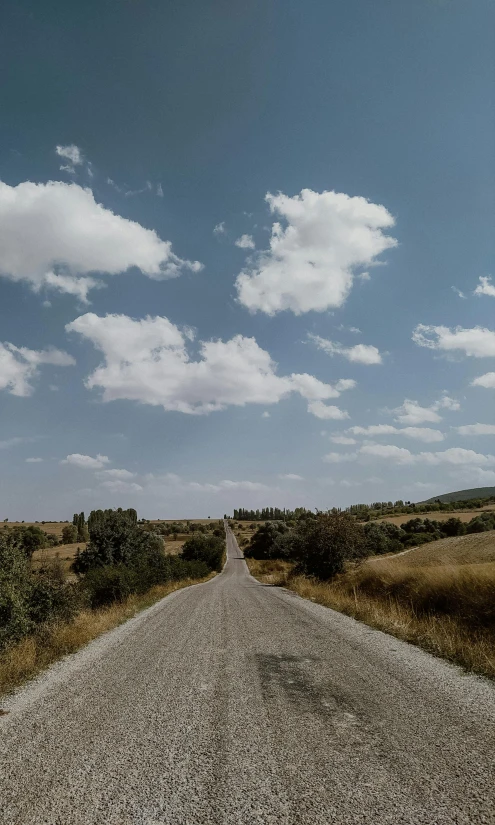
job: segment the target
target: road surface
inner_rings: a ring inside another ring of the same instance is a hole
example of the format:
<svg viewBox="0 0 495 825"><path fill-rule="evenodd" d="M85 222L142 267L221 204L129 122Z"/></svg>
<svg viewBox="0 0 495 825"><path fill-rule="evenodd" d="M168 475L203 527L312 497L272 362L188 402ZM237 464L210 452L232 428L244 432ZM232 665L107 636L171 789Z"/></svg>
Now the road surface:
<svg viewBox="0 0 495 825"><path fill-rule="evenodd" d="M257 825L352 825L356 823L430 825L495 823L495 688L411 646L283 590L260 584L250 577L233 536L228 529L228 561L223 573L208 583L179 591L50 669L43 677L0 705L10 712L0 718L0 823L7 825Z"/></svg>

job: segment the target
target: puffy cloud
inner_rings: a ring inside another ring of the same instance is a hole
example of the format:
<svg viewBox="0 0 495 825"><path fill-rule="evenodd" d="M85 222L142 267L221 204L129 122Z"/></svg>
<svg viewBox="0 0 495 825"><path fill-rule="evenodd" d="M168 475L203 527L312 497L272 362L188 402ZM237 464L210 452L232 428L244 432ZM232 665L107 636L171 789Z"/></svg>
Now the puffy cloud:
<svg viewBox="0 0 495 825"><path fill-rule="evenodd" d="M316 335L308 334L308 338L319 348L331 356L339 354L352 362L368 365L382 364L382 356L378 349L372 345L358 344L350 347L346 347L339 343L328 340Z"/></svg>
<svg viewBox="0 0 495 825"><path fill-rule="evenodd" d="M214 226L213 233L218 236L218 235L222 235L226 234L226 231L225 222L223 221Z"/></svg>
<svg viewBox="0 0 495 825"><path fill-rule="evenodd" d="M420 346L447 352L462 351L465 355L475 357L495 357L495 332L486 328L479 327L469 328L463 328L459 326L452 330L444 326L431 326L419 324L413 332L412 340Z"/></svg>
<svg viewBox="0 0 495 825"><path fill-rule="evenodd" d="M215 483L208 482L204 483L195 481L187 480L176 474L172 473L166 473L161 475L147 474L142 482L146 491L157 495L180 491L180 492L211 493L219 493L228 491L265 492L278 488L272 488L265 484L260 482L255 482L248 480L235 480L225 479Z"/></svg>
<svg viewBox="0 0 495 825"><path fill-rule="evenodd" d="M187 347L193 336L192 330L181 330L164 317L135 320L123 315L111 315L100 317L92 313L87 313L66 326L66 330L76 332L92 342L103 353L105 361L85 380L88 388L102 387L104 401L127 399L154 405L161 405L165 409L191 414L203 414L233 406L243 406L249 403L274 404L294 391L309 401L308 410L319 417L337 417L336 413L321 415L318 406L313 410L313 404L320 404L327 410L338 409L326 407L323 403L326 399L339 397L341 392L354 386L355 382L349 379L340 380L336 385L325 384L309 374L276 375L276 366L269 354L258 345L255 339L238 335L226 342L219 340L199 343L199 360L191 360ZM339 417L348 415L339 410Z"/></svg>
<svg viewBox="0 0 495 825"><path fill-rule="evenodd" d="M343 445L353 445L357 443L355 439L348 436L335 434L337 435L330 436L330 439L333 443Z"/></svg>
<svg viewBox="0 0 495 825"><path fill-rule="evenodd" d="M32 381L37 376L40 366L44 365L63 366L70 366L75 364L74 359L66 352L53 348L39 351L17 346L7 342L0 343L0 390L5 389L15 396L29 396L33 391Z"/></svg>
<svg viewBox="0 0 495 825"><path fill-rule="evenodd" d="M373 425L366 427L356 426L349 428L348 432L354 435L358 435L374 437L382 435L399 435L429 443L438 442L444 440L444 434L440 431L432 428L424 427L404 427L400 428L393 425L379 424L381 425Z"/></svg>
<svg viewBox="0 0 495 825"><path fill-rule="evenodd" d="M408 449L402 448L393 445L367 444L361 447L359 451L361 455L390 460L399 463L409 463L414 458Z"/></svg>
<svg viewBox="0 0 495 825"><path fill-rule="evenodd" d="M282 219L273 224L269 248L258 255L255 263L240 273L236 281L239 301L251 311L259 310L271 315L284 310L292 310L296 315L312 310L319 311L342 306L351 290L355 274L362 268L373 264L381 253L397 244L396 240L383 232L394 226L394 220L385 207L371 203L362 197L351 197L346 194L326 191L319 193L304 188L298 196L290 197L282 193L266 195L270 210Z"/></svg>
<svg viewBox="0 0 495 825"><path fill-rule="evenodd" d="M57 145L55 150L56 154L66 162L60 166L60 170L68 172L72 175L75 171L75 167L82 165L84 160L83 155L79 147L73 144L64 146Z"/></svg>
<svg viewBox="0 0 495 825"><path fill-rule="evenodd" d="M495 425L490 424L474 423L476 424L465 425L459 426L455 428L460 435L470 436L471 435L495 435Z"/></svg>
<svg viewBox="0 0 495 825"><path fill-rule="evenodd" d="M327 405L321 401L313 401L308 404L308 411L317 418L324 420L343 420L349 418L349 414L345 411L333 405Z"/></svg>
<svg viewBox="0 0 495 825"><path fill-rule="evenodd" d="M136 474L131 472L126 469L121 469L116 468L112 469L105 469L99 474L103 477L112 479L123 480L127 480L133 478Z"/></svg>
<svg viewBox="0 0 495 825"><path fill-rule="evenodd" d="M109 461L109 457L99 454L95 457L82 454L70 454L62 461L59 463L72 465L80 468L92 470L101 470Z"/></svg>
<svg viewBox="0 0 495 825"><path fill-rule="evenodd" d="M0 274L12 280L29 282L36 291L46 287L74 295L86 302L88 290L102 284L89 273L118 274L134 266L153 279L177 277L184 269L200 271L202 264L181 259L172 252L170 242L162 241L154 230L147 229L137 223L119 216L97 203L92 192L73 183L51 181L47 183L24 182L14 187L0 181Z"/></svg>
<svg viewBox="0 0 495 825"><path fill-rule="evenodd" d="M411 453L408 449L395 446L371 443L362 445L357 451L349 453L330 453L322 458L326 463L339 463L355 461L361 458L383 459L398 464L424 464L432 466L441 465L470 466L481 466L495 463L495 456L480 454L474 451L457 447L437 452L422 452L418 454Z"/></svg>
<svg viewBox="0 0 495 825"><path fill-rule="evenodd" d="M432 465L448 464L455 465L479 465L495 463L495 456L480 454L474 451L457 447L437 452L422 452L418 454L412 454L409 450L390 445L369 444L361 447L359 451L361 455L387 459L402 464L414 463Z"/></svg>
<svg viewBox="0 0 495 825"><path fill-rule="evenodd" d="M332 452L327 454L323 457L323 461L330 463L341 463L355 461L358 457L358 453L340 453Z"/></svg>
<svg viewBox="0 0 495 825"><path fill-rule="evenodd" d="M244 234L236 240L235 244L238 248L251 250L255 249L255 244L253 239L251 235L247 234Z"/></svg>
<svg viewBox="0 0 495 825"><path fill-rule="evenodd" d="M474 292L474 294L479 295L484 295L488 296L495 297L495 286L492 282L490 277L483 277L483 276L479 278L479 283Z"/></svg>
<svg viewBox="0 0 495 825"><path fill-rule="evenodd" d="M100 486L113 493L135 493L143 491L143 487L135 482L129 482L117 478L115 479L111 479L101 482Z"/></svg>
<svg viewBox="0 0 495 825"><path fill-rule="evenodd" d="M303 477L297 474L292 473L289 473L285 474L280 474L277 476L281 479L293 481L300 481L304 480Z"/></svg>
<svg viewBox="0 0 495 825"><path fill-rule="evenodd" d="M395 420L403 424L412 425L412 426L426 422L437 423L443 419L438 412L439 409L448 409L454 411L460 410L460 404L445 393L441 398L429 407L422 407L417 401L409 399L405 399L402 405L391 412L395 414Z"/></svg>
<svg viewBox="0 0 495 825"><path fill-rule="evenodd" d="M489 372L474 379L471 383L472 386L481 386L485 388L490 388L495 389L495 372Z"/></svg>

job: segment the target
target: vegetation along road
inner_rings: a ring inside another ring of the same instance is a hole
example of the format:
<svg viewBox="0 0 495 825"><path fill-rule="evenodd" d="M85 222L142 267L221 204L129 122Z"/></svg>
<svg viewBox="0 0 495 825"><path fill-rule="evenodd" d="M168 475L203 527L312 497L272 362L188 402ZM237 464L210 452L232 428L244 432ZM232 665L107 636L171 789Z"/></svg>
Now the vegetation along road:
<svg viewBox="0 0 495 825"><path fill-rule="evenodd" d="M2 704L5 714L0 717L0 822L4 825L95 825L172 825L237 824L324 825L331 823L403 823L437 825L495 822L495 789L493 763L495 748L495 689L491 683L465 673L413 647L284 590L260 584L249 575L231 531L227 528L228 561L222 573L209 582L179 591L62 662Z"/></svg>

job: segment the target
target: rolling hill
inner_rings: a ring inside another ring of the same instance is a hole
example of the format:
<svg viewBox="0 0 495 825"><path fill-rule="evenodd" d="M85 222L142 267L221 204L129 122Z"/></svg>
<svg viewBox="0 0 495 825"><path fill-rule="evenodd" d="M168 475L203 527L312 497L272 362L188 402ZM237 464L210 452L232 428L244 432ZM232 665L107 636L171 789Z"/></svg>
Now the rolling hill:
<svg viewBox="0 0 495 825"><path fill-rule="evenodd" d="M495 496L495 487L483 487L463 490L440 495L430 498L420 503L433 503L439 501L443 503L450 503L456 501L461 501L480 498L487 498Z"/></svg>

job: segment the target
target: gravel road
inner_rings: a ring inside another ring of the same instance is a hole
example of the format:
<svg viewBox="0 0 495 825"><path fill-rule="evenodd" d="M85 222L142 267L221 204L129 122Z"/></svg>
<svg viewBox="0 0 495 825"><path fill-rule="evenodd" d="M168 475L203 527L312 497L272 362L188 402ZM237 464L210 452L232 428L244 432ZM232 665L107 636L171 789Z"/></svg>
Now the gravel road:
<svg viewBox="0 0 495 825"><path fill-rule="evenodd" d="M0 822L4 825L144 825L320 825L356 823L430 825L495 823L495 687L397 640L283 590L258 583L250 576L232 535L228 529L228 561L223 573L208 583L179 591L50 669L44 676L0 704L9 714L0 717Z"/></svg>

